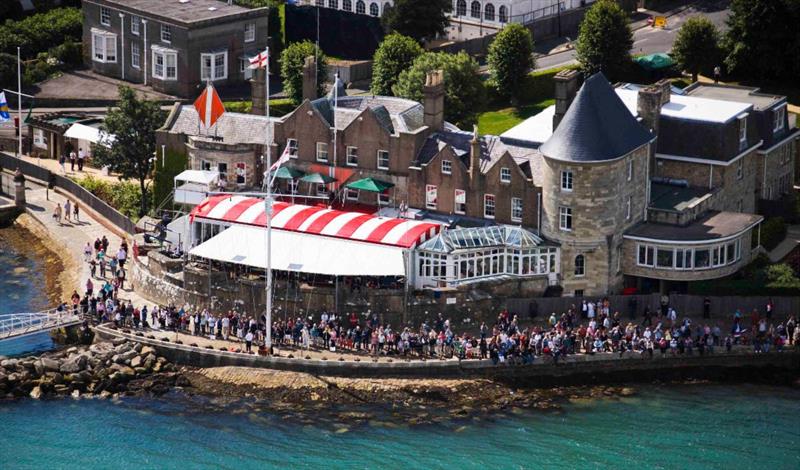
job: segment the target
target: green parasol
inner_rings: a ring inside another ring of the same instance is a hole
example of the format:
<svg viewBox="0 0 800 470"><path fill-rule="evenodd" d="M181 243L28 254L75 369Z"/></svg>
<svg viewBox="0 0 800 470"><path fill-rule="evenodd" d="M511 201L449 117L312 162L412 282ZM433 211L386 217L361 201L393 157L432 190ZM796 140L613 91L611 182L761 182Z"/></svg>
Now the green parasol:
<svg viewBox="0 0 800 470"><path fill-rule="evenodd" d="M326 184L331 183L337 181L336 179L319 173L312 173L314 174L309 174L301 178L299 180L307 183L318 184Z"/></svg>
<svg viewBox="0 0 800 470"><path fill-rule="evenodd" d="M377 193L381 193L395 186L393 183L386 182L368 177L345 185L348 189L361 190Z"/></svg>
<svg viewBox="0 0 800 470"><path fill-rule="evenodd" d="M274 178L281 179L296 179L301 177L306 174L302 171L294 168L286 167L281 167L274 173Z"/></svg>

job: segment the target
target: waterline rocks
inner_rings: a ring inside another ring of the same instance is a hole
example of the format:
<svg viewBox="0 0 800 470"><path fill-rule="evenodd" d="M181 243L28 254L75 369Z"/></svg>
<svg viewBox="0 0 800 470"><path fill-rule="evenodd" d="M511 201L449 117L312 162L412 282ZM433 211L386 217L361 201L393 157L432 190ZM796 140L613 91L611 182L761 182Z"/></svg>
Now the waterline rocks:
<svg viewBox="0 0 800 470"><path fill-rule="evenodd" d="M121 395L159 395L167 392L176 386L182 387L191 385L165 358L159 357L154 349L137 343L117 340L112 342L95 343L88 347L74 347L36 357L29 357L13 359L3 358L0 362L0 398L13 399L27 396L36 399L61 396L69 396L76 398L86 395L102 397L111 397Z"/></svg>

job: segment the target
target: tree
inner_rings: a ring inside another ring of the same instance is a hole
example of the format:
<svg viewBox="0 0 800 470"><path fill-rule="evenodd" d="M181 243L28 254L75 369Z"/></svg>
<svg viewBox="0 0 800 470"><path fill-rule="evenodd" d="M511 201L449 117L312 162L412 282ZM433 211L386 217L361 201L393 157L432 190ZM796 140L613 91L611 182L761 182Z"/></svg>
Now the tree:
<svg viewBox="0 0 800 470"><path fill-rule="evenodd" d="M519 23L512 23L505 26L497 35L489 47L488 56L488 62L492 83L496 88L500 96L517 98L525 77L535 65L535 61L533 57L533 41L530 31Z"/></svg>
<svg viewBox="0 0 800 470"><path fill-rule="evenodd" d="M719 55L719 33L715 25L704 16L696 16L688 19L678 32L671 54L672 58L679 64L682 69L691 73L693 81L697 81L700 71L711 71L718 63Z"/></svg>
<svg viewBox="0 0 800 470"><path fill-rule="evenodd" d="M387 36L380 44L373 57L373 70L371 92L375 95L392 95L392 89L402 71L407 69L413 64L414 60L424 52L420 45L412 38L395 33Z"/></svg>
<svg viewBox="0 0 800 470"><path fill-rule="evenodd" d="M317 56L317 95L320 96L324 93L324 86L327 76L327 61L325 56L322 51L317 49L314 43L307 40L305 41L293 43L284 49L281 55L280 72L283 80L284 90L294 104L300 104L302 100L303 68L306 57L313 56Z"/></svg>
<svg viewBox="0 0 800 470"><path fill-rule="evenodd" d="M449 25L449 18L445 15L452 10L451 0L396 0L393 5L384 12L382 20L385 29L389 32L394 32L411 37L420 42L430 40L445 33L446 29Z"/></svg>
<svg viewBox="0 0 800 470"><path fill-rule="evenodd" d="M783 80L796 83L797 77L800 73L800 38L795 29L800 17L800 0L733 0L730 6L730 14L727 21L728 29L724 43L726 53L725 64L730 72L748 78Z"/></svg>
<svg viewBox="0 0 800 470"><path fill-rule="evenodd" d="M451 54L440 52L427 52L417 58L411 67L401 73L393 89L394 95L417 101L422 101L424 83L427 72L442 69L444 74L445 97L444 104L445 118L458 124L463 125L474 123L484 104L485 96L485 89L478 73L479 66L475 60L462 51L457 54Z"/></svg>
<svg viewBox="0 0 800 470"><path fill-rule="evenodd" d="M162 126L167 114L162 111L158 102L140 99L130 87L122 85L119 89L119 101L116 108L109 108L102 130L115 137L110 147L99 145L95 146L94 159L99 165L108 166L111 171L119 173L121 179L138 179L142 195L140 217L147 213L148 205L147 189L149 185L147 181L152 169L152 161L156 149L155 140L155 131Z"/></svg>
<svg viewBox="0 0 800 470"><path fill-rule="evenodd" d="M630 53L633 43L628 17L624 10L613 0L598 0L587 12L581 24L576 47L577 57L583 71L588 75L601 71L612 80L620 77L630 63Z"/></svg>

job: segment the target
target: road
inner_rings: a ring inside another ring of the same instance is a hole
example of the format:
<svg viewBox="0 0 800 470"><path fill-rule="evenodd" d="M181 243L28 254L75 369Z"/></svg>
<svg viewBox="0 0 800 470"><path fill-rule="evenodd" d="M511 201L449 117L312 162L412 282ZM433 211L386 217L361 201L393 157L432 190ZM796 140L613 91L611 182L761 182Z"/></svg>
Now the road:
<svg viewBox="0 0 800 470"><path fill-rule="evenodd" d="M725 21L728 15L728 0L716 0L712 1L701 1L668 18L668 26L664 29L645 26L634 30L633 35L634 42L631 54L648 54L670 51L678 31L688 18L699 15L705 16L715 24L720 30L725 30ZM576 63L576 54L574 50L566 50L566 51L537 58L537 70L549 69ZM641 25L637 23L634 28Z"/></svg>

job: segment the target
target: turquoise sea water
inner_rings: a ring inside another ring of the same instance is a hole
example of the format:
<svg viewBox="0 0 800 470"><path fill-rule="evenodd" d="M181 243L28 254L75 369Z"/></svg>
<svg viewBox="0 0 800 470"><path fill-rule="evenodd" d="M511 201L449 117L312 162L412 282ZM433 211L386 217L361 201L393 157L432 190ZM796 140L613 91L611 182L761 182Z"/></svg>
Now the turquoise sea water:
<svg viewBox="0 0 800 470"><path fill-rule="evenodd" d="M621 399L606 399L569 405L561 412L525 412L476 421L468 420L416 427L379 425L392 419L390 413L338 434L336 426L321 417L317 425L302 425L275 413L250 411L241 404L221 408L176 394L166 399L133 399L114 402L97 400L20 401L0 404L0 468L168 468L173 469L196 468L420 468L532 468L800 469L800 390L765 386L687 385L641 388L638 396Z"/></svg>
<svg viewBox="0 0 800 470"><path fill-rule="evenodd" d="M41 260L31 255L17 251L8 240L13 236L19 236L17 232L12 234L13 228L0 229L0 318L5 314L41 311L51 307L47 298L41 291L45 283ZM39 334L8 341L0 341L0 355L11 356L47 350L54 345L48 333Z"/></svg>

